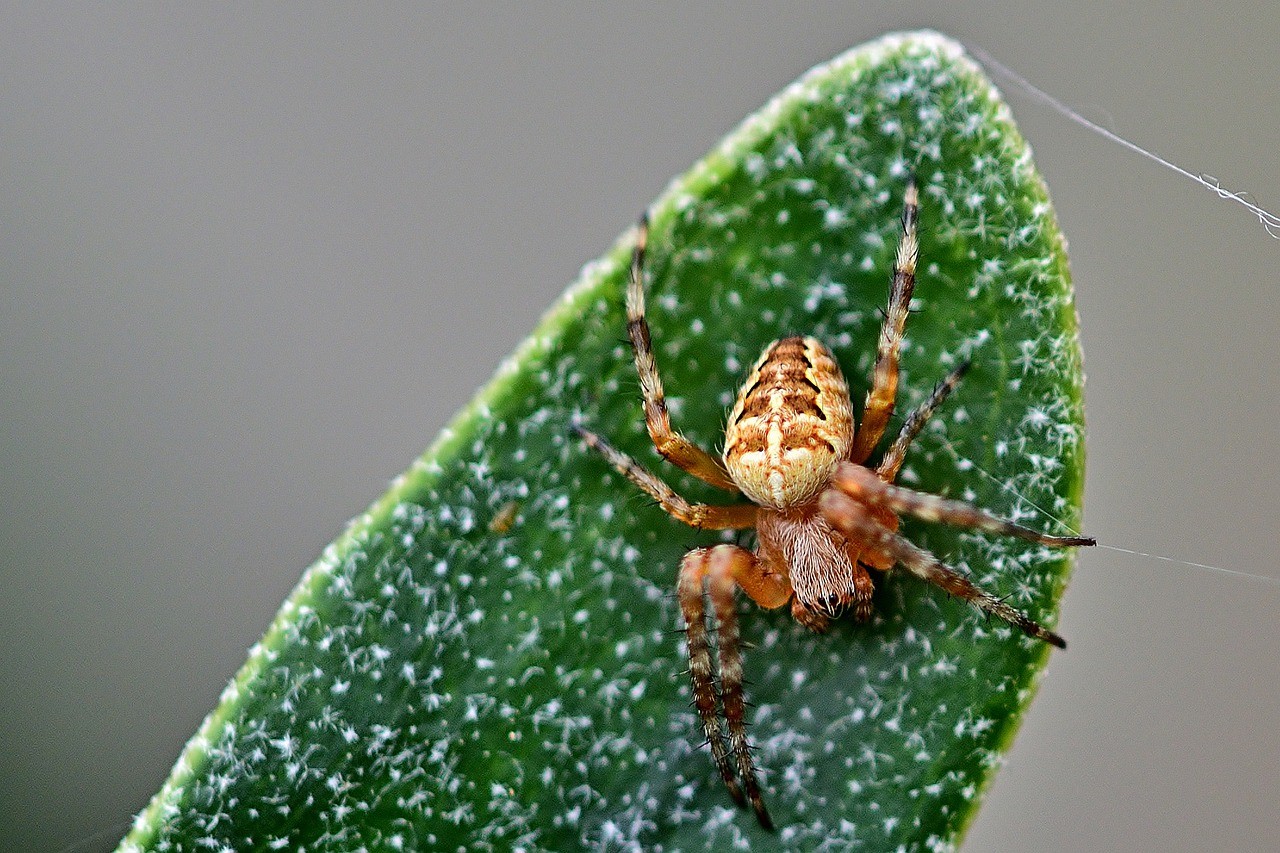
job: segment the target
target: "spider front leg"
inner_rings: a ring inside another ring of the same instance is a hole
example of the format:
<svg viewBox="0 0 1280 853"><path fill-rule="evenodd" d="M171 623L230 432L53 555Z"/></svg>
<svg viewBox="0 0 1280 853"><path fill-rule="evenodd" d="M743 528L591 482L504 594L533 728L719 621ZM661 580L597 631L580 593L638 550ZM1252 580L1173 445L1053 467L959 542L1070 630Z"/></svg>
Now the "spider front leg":
<svg viewBox="0 0 1280 853"><path fill-rule="evenodd" d="M720 461L672 429L664 391L652 349L650 330L645 315L643 268L648 232L648 217L642 216L634 249L626 298L627 330L642 391L645 420L653 445L662 456L694 476L714 486L735 493L739 491Z"/></svg>
<svg viewBox="0 0 1280 853"><path fill-rule="evenodd" d="M1003 600L983 590L961 575L946 566L933 555L886 528L872 517L867 506L840 491L829 489L820 498L820 508L831 524L849 538L866 542L869 546L887 555L913 575L942 589L949 594L973 604L985 612L1000 619L1033 637L1065 650L1067 644L1061 636L1045 628L1024 613L1010 606Z"/></svg>
<svg viewBox="0 0 1280 853"><path fill-rule="evenodd" d="M740 643L734 593L739 586L760 606L770 609L782 606L791 598L792 590L786 575L772 572L752 553L737 546L722 544L709 549L701 548L688 552L682 560L678 583L678 596L685 625L694 701L721 777L734 800L741 805L749 803L763 828L774 828L763 801L746 732ZM721 730L706 623L703 586L712 603L717 627L720 680L720 699L728 732L728 748ZM736 761L736 771L730 763L730 751Z"/></svg>
<svg viewBox="0 0 1280 853"><path fill-rule="evenodd" d="M968 503L920 492L885 482L875 473L864 467L848 463L841 463L830 482L831 487L872 506L882 506L897 514L906 513L922 520L1018 538L1041 544L1059 547L1093 546L1097 542L1090 537L1068 536L1056 536L1040 532L997 517Z"/></svg>
<svg viewBox="0 0 1280 853"><path fill-rule="evenodd" d="M862 416L849 457L852 462L861 463L869 457L881 439L894 409L898 383L900 349L915 282L915 271L918 255L917 225L918 213L918 194L915 183L910 181L905 194L901 235L895 259L889 303L882 324L871 388L867 394Z"/></svg>

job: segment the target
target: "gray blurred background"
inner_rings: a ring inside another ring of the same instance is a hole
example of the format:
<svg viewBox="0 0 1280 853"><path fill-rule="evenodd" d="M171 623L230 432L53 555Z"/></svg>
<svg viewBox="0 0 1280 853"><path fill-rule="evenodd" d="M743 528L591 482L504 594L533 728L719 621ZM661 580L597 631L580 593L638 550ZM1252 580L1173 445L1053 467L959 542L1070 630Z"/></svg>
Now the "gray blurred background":
<svg viewBox="0 0 1280 853"><path fill-rule="evenodd" d="M1273 65L1280 12L1254 0L1112 8L1077 1L973 10L946 3L611 7L589 4L442 10L14 6L4 10L0 64L0 847L17 851L109 850L149 797L308 562L419 453L587 261L600 253L660 189L741 119L806 68L885 31L929 25L975 43L1098 121L1280 209L1275 143L1280 110ZM1004 86L1069 234L1088 367L1089 471L1085 526L1105 543L1278 576L1277 558L1280 247L1243 211L1069 124ZM969 837L968 850L1268 850L1280 836L1280 588L1100 549L1084 555L1062 615L1071 650L1054 656L1040 696Z"/></svg>

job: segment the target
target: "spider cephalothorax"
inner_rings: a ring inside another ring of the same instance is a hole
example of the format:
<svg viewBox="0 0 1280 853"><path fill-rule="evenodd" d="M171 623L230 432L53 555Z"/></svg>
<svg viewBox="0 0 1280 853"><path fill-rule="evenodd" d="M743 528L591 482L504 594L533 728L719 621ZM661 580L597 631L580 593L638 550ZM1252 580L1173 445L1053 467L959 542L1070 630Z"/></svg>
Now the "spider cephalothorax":
<svg viewBox="0 0 1280 853"><path fill-rule="evenodd" d="M660 455L713 486L745 496L752 503L724 505L690 504L659 478L588 430L574 427L585 441L679 521L703 529L757 529L756 552L729 543L689 551L681 561L677 589L686 631L693 695L716 765L734 800L752 807L762 827L771 828L746 735L742 669L734 594L739 587L760 606L772 609L790 603L794 618L816 632L849 608L860 621L871 617L873 581L867 569L888 570L895 565L1037 638L1064 648L1063 639L954 571L898 534L898 514L1060 546L1093 545L1092 538L1051 536L1000 519L972 505L892 485L909 446L933 412L954 389L969 366L963 362L906 419L897 437L873 468L865 464L881 440L893 410L897 391L899 353L915 279L917 192L912 183L906 190L902 228L871 384L857 428L847 384L829 348L811 337L789 337L770 344L756 363L729 416L722 459L716 459L672 429L644 315L643 270L647 222L640 223L627 294L628 330L640 379L647 428ZM704 598L710 600L718 632L719 690L715 685Z"/></svg>

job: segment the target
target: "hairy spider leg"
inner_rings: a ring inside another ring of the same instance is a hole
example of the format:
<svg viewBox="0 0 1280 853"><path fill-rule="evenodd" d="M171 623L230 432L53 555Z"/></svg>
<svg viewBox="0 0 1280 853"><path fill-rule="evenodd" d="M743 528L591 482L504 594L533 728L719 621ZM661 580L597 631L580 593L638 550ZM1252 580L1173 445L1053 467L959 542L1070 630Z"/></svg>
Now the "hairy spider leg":
<svg viewBox="0 0 1280 853"><path fill-rule="evenodd" d="M682 559L678 584L678 596L687 631L687 644L694 701L716 764L733 799L740 804L750 803L761 826L770 831L774 825L764 804L746 732L740 640L734 594L740 586L756 603L767 609L779 608L792 597L792 588L786 574L773 572L754 554L738 546L724 544L691 550ZM720 697L730 744L726 750L718 714L703 599L704 583L716 617L719 658ZM736 761L736 777L728 759L730 750Z"/></svg>
<svg viewBox="0 0 1280 853"><path fill-rule="evenodd" d="M730 795L739 806L746 806L746 801L729 758L721 728L717 696L713 681L714 674L706 624L706 616L703 599L703 587L707 549L696 549L685 554L682 560L677 589L681 609L685 623L686 642L694 705L701 720L715 764Z"/></svg>
<svg viewBox="0 0 1280 853"><path fill-rule="evenodd" d="M1092 546L1097 543L1093 538L1074 536L1056 536L1040 532L997 517L966 502L920 492L904 487L883 482L877 474L861 466L850 463L841 463L829 483L832 488L872 506L882 506L899 514L904 513L926 521L1013 537L1041 544L1058 547Z"/></svg>
<svg viewBox="0 0 1280 853"><path fill-rule="evenodd" d="M658 502L659 506L670 515L685 524L698 529L744 529L756 526L758 510L755 504L720 505L694 504L679 495L662 479L642 466L626 454L613 447L601 437L578 425L572 425L571 429L590 447L600 453L619 472Z"/></svg>
<svg viewBox="0 0 1280 853"><path fill-rule="evenodd" d="M645 315L643 271L648 232L648 219L646 214L640 219L626 296L627 330L642 391L645 420L652 442L660 455L694 476L716 487L737 493L738 489L720 461L672 429L664 391L652 349L650 330Z"/></svg>
<svg viewBox="0 0 1280 853"><path fill-rule="evenodd" d="M965 360L948 374L942 382L936 386L930 396L908 416L898 436L884 455L876 471L882 481L893 482L903 462L908 448L938 407L944 402L959 383L971 365L971 361Z"/></svg>
<svg viewBox="0 0 1280 853"><path fill-rule="evenodd" d="M848 459L856 463L862 463L870 456L882 437L894 409L898 383L900 348L915 282L915 272L918 255L917 222L918 218L918 192L913 179L906 188L902 221L902 231L895 258L889 303L882 325L871 387L867 394L861 419Z"/></svg>
<svg viewBox="0 0 1280 853"><path fill-rule="evenodd" d="M830 489L819 500L820 508L831 524L847 536L865 541L872 547L892 557L895 562L917 577L940 588L949 594L973 604L983 611L1004 621L1028 635L1064 649L1067 643L1061 636L1045 628L1024 613L980 588L963 576L943 564L938 558L889 530L871 516L867 505L841 491Z"/></svg>

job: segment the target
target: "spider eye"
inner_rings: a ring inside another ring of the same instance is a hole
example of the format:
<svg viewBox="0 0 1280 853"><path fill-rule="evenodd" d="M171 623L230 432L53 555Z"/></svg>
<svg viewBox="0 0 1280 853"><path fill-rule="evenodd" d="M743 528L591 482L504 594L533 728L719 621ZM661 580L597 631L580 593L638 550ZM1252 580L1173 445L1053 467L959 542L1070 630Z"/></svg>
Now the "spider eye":
<svg viewBox="0 0 1280 853"><path fill-rule="evenodd" d="M821 599L819 603L818 609L826 615L835 618L840 616L845 608L847 597L836 593L832 593Z"/></svg>

